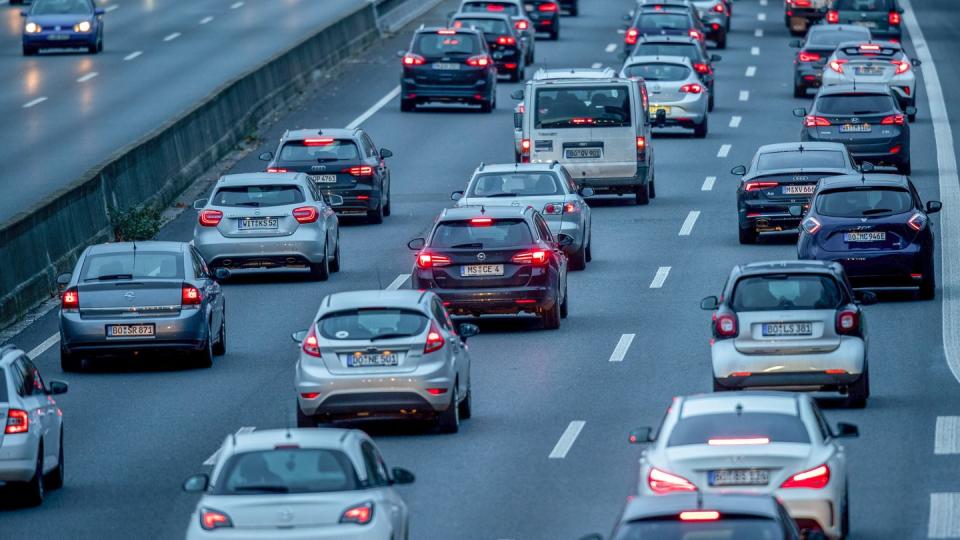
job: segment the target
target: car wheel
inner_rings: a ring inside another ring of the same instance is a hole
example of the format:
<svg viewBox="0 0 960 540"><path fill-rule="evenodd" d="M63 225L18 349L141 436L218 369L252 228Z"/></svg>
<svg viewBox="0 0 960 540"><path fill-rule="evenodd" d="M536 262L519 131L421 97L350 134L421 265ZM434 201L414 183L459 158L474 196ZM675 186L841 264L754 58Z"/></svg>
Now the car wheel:
<svg viewBox="0 0 960 540"><path fill-rule="evenodd" d="M756 243L757 239L757 235L756 231L752 227L744 228L738 228L739 236L739 240L740 244L748 245Z"/></svg>
<svg viewBox="0 0 960 540"><path fill-rule="evenodd" d="M712 92L712 90L708 99L708 112L712 112L714 109L715 98Z"/></svg>
<svg viewBox="0 0 960 540"><path fill-rule="evenodd" d="M28 481L24 487L24 501L27 505L34 506L39 506L43 501L45 494L45 490L44 477L42 467L43 446L41 442L38 449L38 455L36 463L34 476Z"/></svg>
<svg viewBox="0 0 960 540"><path fill-rule="evenodd" d="M568 292L565 286L564 293L564 299L560 306L560 315L561 319L566 319L568 315L569 308L568 297Z"/></svg>
<svg viewBox="0 0 960 540"><path fill-rule="evenodd" d="M636 189L636 205L645 205L649 204L650 199L649 194L649 183L644 183Z"/></svg>
<svg viewBox="0 0 960 540"><path fill-rule="evenodd" d="M557 41L559 38L559 29L555 29L550 33L550 37L549 39L553 41Z"/></svg>
<svg viewBox="0 0 960 540"><path fill-rule="evenodd" d="M36 54L37 53L37 49L31 46L24 44L22 48L23 56L31 56Z"/></svg>
<svg viewBox="0 0 960 540"><path fill-rule="evenodd" d="M587 262L592 261L592 230L589 235L585 251L585 258Z"/></svg>
<svg viewBox="0 0 960 540"><path fill-rule="evenodd" d="M465 397L461 402L459 406L459 415L461 419L467 419L471 418L472 414L472 392L471 385L468 381L467 391Z"/></svg>
<svg viewBox="0 0 960 540"><path fill-rule="evenodd" d="M708 131L708 117L704 115L703 121L699 124L695 124L693 134L695 138L706 138Z"/></svg>
<svg viewBox="0 0 960 540"><path fill-rule="evenodd" d="M335 273L340 272L341 268L341 260L340 239L338 234L334 258L330 265L330 272Z"/></svg>
<svg viewBox="0 0 960 540"><path fill-rule="evenodd" d="M579 271L585 269L587 264L587 259L586 255L587 247L586 239L581 246L570 258L569 262L571 270Z"/></svg>
<svg viewBox="0 0 960 540"><path fill-rule="evenodd" d="M458 382L456 380L452 389L451 402L446 410L440 413L437 420L437 427L441 433L458 433L460 425L459 398Z"/></svg>
<svg viewBox="0 0 960 540"><path fill-rule="evenodd" d="M727 43L727 37L724 33L724 35L722 38L717 41L717 48L720 49L726 49Z"/></svg>
<svg viewBox="0 0 960 540"><path fill-rule="evenodd" d="M402 112L413 112L416 106L415 102L411 100L401 99L400 108Z"/></svg>
<svg viewBox="0 0 960 540"><path fill-rule="evenodd" d="M377 207L373 210L369 210L367 213L367 218L369 223L376 224L380 224L383 222L384 214L384 209L382 197L378 203Z"/></svg>
<svg viewBox="0 0 960 540"><path fill-rule="evenodd" d="M45 486L50 489L58 489L63 486L65 474L65 470L63 444L63 431L61 428L60 435L60 442L59 446L57 467L50 472L45 480Z"/></svg>
<svg viewBox="0 0 960 540"><path fill-rule="evenodd" d="M222 319L216 342L213 346L213 354L216 356L221 356L225 355L227 350L226 333L226 328L225 305L223 309Z"/></svg>
<svg viewBox="0 0 960 540"><path fill-rule="evenodd" d="M910 175L912 170L910 159L905 161L897 164L896 169L899 174L904 175Z"/></svg>
<svg viewBox="0 0 960 540"><path fill-rule="evenodd" d="M390 216L392 211L390 192L389 193L389 189L386 194L386 201L384 205L383 212L384 216Z"/></svg>
<svg viewBox="0 0 960 540"><path fill-rule="evenodd" d="M806 97L806 88L801 85L794 85L793 96L796 98L802 98Z"/></svg>
<svg viewBox="0 0 960 540"><path fill-rule="evenodd" d="M317 427L317 423L315 419L311 416L304 414L299 406L299 402L295 402L296 418L298 428L312 428Z"/></svg>
<svg viewBox="0 0 960 540"><path fill-rule="evenodd" d="M561 319L559 302L554 302L554 305L550 308L542 311L541 318L542 328L550 330L554 330L559 328L561 324Z"/></svg>
<svg viewBox="0 0 960 540"><path fill-rule="evenodd" d="M324 281L328 280L330 272L328 255L327 255L326 246L324 252L321 262L310 264L310 271L312 279L319 281Z"/></svg>
<svg viewBox="0 0 960 540"><path fill-rule="evenodd" d="M194 363L196 367L205 369L210 368L213 364L214 356L213 345L213 341L210 330L208 328L208 337L201 350L194 353Z"/></svg>
<svg viewBox="0 0 960 540"><path fill-rule="evenodd" d="M529 64L534 64L535 62L535 50L533 46L531 44L531 46L528 50L526 57L526 63Z"/></svg>
<svg viewBox="0 0 960 540"><path fill-rule="evenodd" d="M656 198L655 179L651 179L649 182L649 191L648 189L650 199L652 199Z"/></svg>
<svg viewBox="0 0 960 540"><path fill-rule="evenodd" d="M848 388L848 394L846 400L846 406L849 408L865 408L869 394L869 370L868 365L865 360L861 377Z"/></svg>
<svg viewBox="0 0 960 540"><path fill-rule="evenodd" d="M61 344L60 353L60 362L62 371L67 372L77 372L82 370L82 358L75 353L69 353Z"/></svg>

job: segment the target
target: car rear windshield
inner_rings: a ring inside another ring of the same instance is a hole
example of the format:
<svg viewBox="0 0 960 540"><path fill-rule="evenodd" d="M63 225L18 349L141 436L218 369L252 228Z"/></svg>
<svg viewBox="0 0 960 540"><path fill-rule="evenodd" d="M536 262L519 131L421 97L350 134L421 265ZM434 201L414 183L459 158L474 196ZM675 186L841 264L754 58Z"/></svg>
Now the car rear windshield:
<svg viewBox="0 0 960 540"><path fill-rule="evenodd" d="M642 13L639 19L637 27L646 29L653 28L671 30L686 30L691 28L691 22L689 16L685 14L673 13Z"/></svg>
<svg viewBox="0 0 960 540"><path fill-rule="evenodd" d="M896 106L892 96L884 94L838 94L821 96L816 100L815 107L817 113L829 115L862 115L886 113L895 110Z"/></svg>
<svg viewBox="0 0 960 540"><path fill-rule="evenodd" d="M467 197L509 197L540 196L562 194L561 188L555 174L550 172L525 172L521 173L495 173L478 175L471 184L467 192Z"/></svg>
<svg viewBox="0 0 960 540"><path fill-rule="evenodd" d="M358 147L354 141L348 139L344 140L318 139L318 142L298 141L285 142L280 151L278 160L283 162L300 161L315 161L324 162L344 160L360 160L360 155Z"/></svg>
<svg viewBox="0 0 960 540"><path fill-rule="evenodd" d="M524 220L514 219L493 219L492 222L446 221L438 223L429 246L439 248L458 248L487 249L513 247L532 244L533 240L528 224Z"/></svg>
<svg viewBox="0 0 960 540"><path fill-rule="evenodd" d="M734 413L709 414L690 416L679 420L670 434L667 447L709 444L711 440L718 441L736 439L766 439L771 443L810 443L806 428L798 416L774 413L746 412L740 414Z"/></svg>
<svg viewBox="0 0 960 540"><path fill-rule="evenodd" d="M0 403L5 403L9 401L9 397L8 396L4 370L0 369Z"/></svg>
<svg viewBox="0 0 960 540"><path fill-rule="evenodd" d="M586 87L541 88L537 90L535 97L536 116L535 127L539 129L568 128L627 127L631 125L631 113L628 86Z"/></svg>
<svg viewBox="0 0 960 540"><path fill-rule="evenodd" d="M453 34L441 34L429 32L417 34L412 52L427 57L432 57L452 55L470 55L479 53L482 49L480 42L476 35L467 33Z"/></svg>
<svg viewBox="0 0 960 540"><path fill-rule="evenodd" d="M870 31L864 28L858 27L846 27L842 30L831 30L832 26L821 27L824 29L817 31L811 30L807 40L807 45L817 48L835 48L841 43L851 41L865 41L870 40L871 36ZM818 25L813 28L818 28Z"/></svg>
<svg viewBox="0 0 960 540"><path fill-rule="evenodd" d="M496 19L490 19L484 18L480 19L468 18L459 18L454 21L454 28L474 28L482 31L486 34L497 35L508 35L510 31L509 27L505 21Z"/></svg>
<svg viewBox="0 0 960 540"><path fill-rule="evenodd" d="M629 522L620 527L613 540L659 540L663 539L692 540L733 540L740 539L763 540L784 540L784 528L774 520L757 517L744 518L740 517L728 518L722 517L714 521L682 521L676 516L670 516L660 519L647 519Z"/></svg>
<svg viewBox="0 0 960 540"><path fill-rule="evenodd" d="M216 485L216 494L225 495L292 493L317 493L357 490L360 484L350 459L340 450L290 448L245 452L234 455L226 463Z"/></svg>
<svg viewBox="0 0 960 540"><path fill-rule="evenodd" d="M695 44L681 43L643 43L637 45L633 51L633 56L681 56L686 57L696 62L701 60L699 48Z"/></svg>
<svg viewBox="0 0 960 540"><path fill-rule="evenodd" d="M298 186L290 185L255 185L251 186L239 186L223 187L217 190L212 199L212 204L216 206L229 207L250 207L257 208L288 205L301 203L305 201L304 194Z"/></svg>
<svg viewBox="0 0 960 540"><path fill-rule="evenodd" d="M87 0L34 0L30 14L35 15L56 15L79 14L90 15L93 11L93 9Z"/></svg>
<svg viewBox="0 0 960 540"><path fill-rule="evenodd" d="M834 9L840 10L861 11L882 11L886 12L890 11L894 8L893 4L893 0L835 0Z"/></svg>
<svg viewBox="0 0 960 540"><path fill-rule="evenodd" d="M89 255L85 258L80 277L80 281L101 281L119 279L142 279L146 278L167 279L184 279L182 254L175 252L165 252L138 250L134 253L132 250L128 252L95 254Z"/></svg>
<svg viewBox="0 0 960 540"><path fill-rule="evenodd" d="M647 81L675 82L687 79L691 73L691 69L683 65L664 63L647 63L627 66L624 70L627 76L634 77L640 77Z"/></svg>
<svg viewBox="0 0 960 540"><path fill-rule="evenodd" d="M837 150L806 150L802 151L782 151L762 153L758 158L756 169L761 172L765 171L789 169L843 168L847 166L843 153Z"/></svg>
<svg viewBox="0 0 960 540"><path fill-rule="evenodd" d="M862 217L894 215L910 211L913 207L912 195L906 190L895 188L862 188L858 189L839 190L824 192L817 196L816 205L817 212L825 216L840 217Z"/></svg>
<svg viewBox="0 0 960 540"><path fill-rule="evenodd" d="M418 335L423 331L429 321L425 315L416 311L410 310L390 308L371 308L337 312L323 316L317 324L322 337L333 340L360 340L383 339L391 337L404 337Z"/></svg>
<svg viewBox="0 0 960 540"><path fill-rule="evenodd" d="M835 309L844 301L839 287L833 277L821 275L775 274L742 278L736 283L730 303L735 311L779 311L790 310Z"/></svg>
<svg viewBox="0 0 960 540"><path fill-rule="evenodd" d="M512 16L518 16L520 12L516 5L508 3L490 2L467 2L461 8L461 12L479 12L502 13Z"/></svg>

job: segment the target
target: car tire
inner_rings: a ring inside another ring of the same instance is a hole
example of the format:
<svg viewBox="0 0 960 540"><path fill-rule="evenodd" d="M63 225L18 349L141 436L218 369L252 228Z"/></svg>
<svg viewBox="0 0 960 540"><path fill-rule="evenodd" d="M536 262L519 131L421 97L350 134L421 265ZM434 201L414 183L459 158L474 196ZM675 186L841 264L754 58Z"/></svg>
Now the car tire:
<svg viewBox="0 0 960 540"><path fill-rule="evenodd" d="M37 49L35 47L24 44L22 47L22 50L23 56L32 56L36 54L37 54Z"/></svg>
<svg viewBox="0 0 960 540"><path fill-rule="evenodd" d="M386 201L383 208L383 213L385 217L390 216L392 211L391 199L389 189L386 194Z"/></svg>
<svg viewBox="0 0 960 540"><path fill-rule="evenodd" d="M569 262L570 268L571 270L580 271L585 269L587 265L587 241L585 240L579 249L570 257Z"/></svg>
<svg viewBox="0 0 960 540"><path fill-rule="evenodd" d="M714 110L714 106L715 102L714 94L711 92L709 97L708 100L708 112L712 112Z"/></svg>
<svg viewBox="0 0 960 540"><path fill-rule="evenodd" d="M897 173L903 175L910 175L912 171L911 161L909 159L905 161L897 164L896 167Z"/></svg>
<svg viewBox="0 0 960 540"><path fill-rule="evenodd" d="M561 319L559 302L554 302L554 305L550 308L542 311L541 316L542 329L553 330L560 328L561 323Z"/></svg>
<svg viewBox="0 0 960 540"><path fill-rule="evenodd" d="M411 100L401 99L400 106L401 112L410 112L414 111L416 106L415 102Z"/></svg>
<svg viewBox="0 0 960 540"><path fill-rule="evenodd" d="M494 90L491 94L489 99L485 101L481 102L481 111L485 113L489 113L493 111L496 107L496 94Z"/></svg>
<svg viewBox="0 0 960 540"><path fill-rule="evenodd" d="M936 279L932 263L929 267L931 269L924 275L928 276L921 282L917 295L920 300L933 300L936 295Z"/></svg>
<svg viewBox="0 0 960 540"><path fill-rule="evenodd" d="M224 306L221 323L216 342L213 346L212 352L214 356L222 356L226 354L227 348L225 306Z"/></svg>
<svg viewBox="0 0 960 540"><path fill-rule="evenodd" d="M739 243L743 245L751 245L756 243L758 236L756 232L752 227L744 228L740 227L738 230L739 236Z"/></svg>
<svg viewBox="0 0 960 540"><path fill-rule="evenodd" d="M567 288L565 286L564 293L564 299L560 306L560 319L566 319L569 311L568 294Z"/></svg>
<svg viewBox="0 0 960 540"><path fill-rule="evenodd" d="M854 408L859 409L865 407L870 393L869 386L869 370L868 365L865 360L863 370L860 378L848 387L848 392L845 404L847 408Z"/></svg>
<svg viewBox="0 0 960 540"><path fill-rule="evenodd" d="M214 354L212 342L212 337L210 334L210 329L208 329L208 337L204 344L203 348L199 351L197 351L193 354L194 358L194 365L198 368L204 369L209 368L213 365L214 358Z"/></svg>
<svg viewBox="0 0 960 540"><path fill-rule="evenodd" d="M367 219L369 223L374 224L379 224L383 223L384 213L384 205L382 197L378 202L377 207L373 210L369 210L367 213Z"/></svg>
<svg viewBox="0 0 960 540"><path fill-rule="evenodd" d="M34 475L29 481L24 484L23 489L23 500L26 505L31 506L38 506L42 504L45 496L45 485L42 467L43 446L42 441L38 448L38 455Z"/></svg>
<svg viewBox="0 0 960 540"><path fill-rule="evenodd" d="M720 49L726 49L727 45L727 37L725 33L722 38L717 41L717 48Z"/></svg>
<svg viewBox="0 0 960 540"><path fill-rule="evenodd" d="M330 264L329 268L331 273L335 273L340 272L341 268L341 260L340 239L338 234L337 238L336 247L334 257Z"/></svg>
<svg viewBox="0 0 960 540"><path fill-rule="evenodd" d="M437 418L437 428L442 433L458 433L460 426L460 417L459 398L458 381L455 381L452 389L451 402L447 409L439 414Z"/></svg>
<svg viewBox="0 0 960 540"><path fill-rule="evenodd" d="M466 395L459 405L459 413L460 419L464 420L471 418L472 414L472 393L471 384L468 382Z"/></svg>
<svg viewBox="0 0 960 540"><path fill-rule="evenodd" d="M794 85L793 94L794 98L802 98L806 97L807 90L804 86L800 85Z"/></svg>
<svg viewBox="0 0 960 540"><path fill-rule="evenodd" d="M588 239L585 251L585 258L587 262L592 262L592 228L591 231L589 235L588 234Z"/></svg>
<svg viewBox="0 0 960 540"><path fill-rule="evenodd" d="M327 281L330 275L329 258L325 247L324 253L321 262L317 263L310 263L310 273L312 278L317 281Z"/></svg>
<svg viewBox="0 0 960 540"><path fill-rule="evenodd" d="M82 358L75 353L68 352L61 344L60 353L60 362L62 371L67 372L77 372L82 370Z"/></svg>
<svg viewBox="0 0 960 540"><path fill-rule="evenodd" d="M637 205L648 205L650 201L649 190L649 183L644 183L636 189L635 196Z"/></svg>
<svg viewBox="0 0 960 540"><path fill-rule="evenodd" d="M559 40L559 29L554 29L550 34L550 38L548 38L552 41L556 41Z"/></svg>
<svg viewBox="0 0 960 540"><path fill-rule="evenodd" d="M314 417L304 414L299 406L299 402L295 402L296 418L298 428L312 428L317 427L317 423Z"/></svg>
<svg viewBox="0 0 960 540"><path fill-rule="evenodd" d="M693 134L695 138L706 138L708 131L708 117L705 115L703 120L700 124L696 124L694 127Z"/></svg>
<svg viewBox="0 0 960 540"><path fill-rule="evenodd" d="M650 179L649 183L649 187L648 191L650 200L651 199L655 199L656 197L655 179Z"/></svg>
<svg viewBox="0 0 960 540"><path fill-rule="evenodd" d="M47 478L45 480L45 487L49 489L58 489L62 487L64 483L65 473L64 455L63 446L63 431L61 427L57 467L47 474Z"/></svg>

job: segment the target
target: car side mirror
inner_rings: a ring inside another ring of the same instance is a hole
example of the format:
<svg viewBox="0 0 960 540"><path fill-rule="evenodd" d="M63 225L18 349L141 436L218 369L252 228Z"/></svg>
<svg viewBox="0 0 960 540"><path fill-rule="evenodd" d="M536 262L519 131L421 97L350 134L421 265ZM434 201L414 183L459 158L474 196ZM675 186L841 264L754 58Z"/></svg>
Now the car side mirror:
<svg viewBox="0 0 960 540"><path fill-rule="evenodd" d="M917 114L917 110L916 107L912 106L907 106L904 111L907 115L912 116Z"/></svg>
<svg viewBox="0 0 960 540"><path fill-rule="evenodd" d="M272 160L274 158L274 154L273 153L268 151L268 152L261 153L259 156L259 160L268 162Z"/></svg>
<svg viewBox="0 0 960 540"><path fill-rule="evenodd" d="M871 162L866 162L866 161L861 163L859 168L859 172L864 173L869 173L874 171L875 167L873 163Z"/></svg>
<svg viewBox="0 0 960 540"><path fill-rule="evenodd" d="M325 197L327 201L330 206L341 206L344 204L344 200L341 195L333 194L327 194Z"/></svg>
<svg viewBox="0 0 960 540"><path fill-rule="evenodd" d="M58 286L63 287L69 284L72 278L72 273L62 273L57 278L57 282Z"/></svg>
<svg viewBox="0 0 960 540"><path fill-rule="evenodd" d="M463 198L465 192L461 191L455 191L451 193L451 200L456 201L458 201Z"/></svg>
<svg viewBox="0 0 960 540"><path fill-rule="evenodd" d="M643 444L653 442L652 433L652 429L649 427L640 427L642 428L637 428L631 431L628 437L629 444Z"/></svg>
<svg viewBox="0 0 960 540"><path fill-rule="evenodd" d="M719 55L715 54L711 54L709 58L711 62L718 62L722 60L722 57Z"/></svg>
<svg viewBox="0 0 960 540"><path fill-rule="evenodd" d="M920 59L914 58L912 59L911 60L911 65L914 67L919 67L922 65L922 61Z"/></svg>
<svg viewBox="0 0 960 540"><path fill-rule="evenodd" d="M411 484L415 482L415 475L407 469L397 467L392 469L393 482L391 483L398 484Z"/></svg>
<svg viewBox="0 0 960 540"><path fill-rule="evenodd" d="M833 435L837 438L855 438L859 437L859 431L856 425L851 424L843 422L839 422L837 425L837 432Z"/></svg>
<svg viewBox="0 0 960 540"><path fill-rule="evenodd" d="M573 244L575 239L570 235L563 233L557 233L557 242L559 246L569 246Z"/></svg>
<svg viewBox="0 0 960 540"><path fill-rule="evenodd" d="M103 15L105 14L105 10L102 8L95 8L94 13L94 15L99 16Z"/></svg>
<svg viewBox="0 0 960 540"><path fill-rule="evenodd" d="M802 40L798 39L794 39L789 42L789 46L792 48L800 48L804 45L803 44Z"/></svg>
<svg viewBox="0 0 960 540"><path fill-rule="evenodd" d="M425 247L426 242L424 238L416 238L410 241L406 244L410 250L419 251Z"/></svg>
<svg viewBox="0 0 960 540"><path fill-rule="evenodd" d="M877 303L878 298L875 292L869 291L854 291L854 297L857 303L864 305L873 305Z"/></svg>
<svg viewBox="0 0 960 540"><path fill-rule="evenodd" d="M622 18L623 20L629 22L631 21L633 17L631 14L627 13L628 14L624 14Z"/></svg>
<svg viewBox="0 0 960 540"><path fill-rule="evenodd" d="M65 382L57 380L49 380L47 384L48 388L47 393L51 395L59 395L64 394L68 392L68 384Z"/></svg>
<svg viewBox="0 0 960 540"><path fill-rule="evenodd" d="M719 305L719 299L715 296L710 296L703 298L700 304L700 308L703 310L714 310L718 309Z"/></svg>
<svg viewBox="0 0 960 540"><path fill-rule="evenodd" d="M381 149L379 154L381 159L386 159L391 157L394 155L392 151L388 149L382 148Z"/></svg>
<svg viewBox="0 0 960 540"><path fill-rule="evenodd" d="M510 94L511 99L518 100L523 100L524 98L524 91L523 89L519 89L517 90L516 90Z"/></svg>
<svg viewBox="0 0 960 540"><path fill-rule="evenodd" d="M902 8L897 8L897 12L901 14L903 14L905 12L904 8L900 7Z"/></svg>
<svg viewBox="0 0 960 540"><path fill-rule="evenodd" d="M730 171L731 174L738 176L743 176L746 174L747 170L745 166L743 165L740 165L733 167Z"/></svg>
<svg viewBox="0 0 960 540"><path fill-rule="evenodd" d="M805 117L807 113L807 109L800 107L802 108L796 108L792 111L794 116L800 118L801 118Z"/></svg>
<svg viewBox="0 0 960 540"><path fill-rule="evenodd" d="M594 196L595 192L591 187L584 187L579 190L580 195L585 198L588 198Z"/></svg>
<svg viewBox="0 0 960 540"><path fill-rule="evenodd" d="M516 113L513 113L513 120L515 129L522 129L523 114L518 112L514 112Z"/></svg>
<svg viewBox="0 0 960 540"><path fill-rule="evenodd" d="M223 281L227 280L231 277L231 273L229 269L221 267L219 267L214 270L214 279L217 281Z"/></svg>
<svg viewBox="0 0 960 540"><path fill-rule="evenodd" d="M304 341L308 333L308 330L301 330L291 334L291 338L295 343L300 344Z"/></svg>
<svg viewBox="0 0 960 540"><path fill-rule="evenodd" d="M191 476L184 481L182 487L183 491L190 493L201 493L206 491L209 485L209 475L201 473Z"/></svg>
<svg viewBox="0 0 960 540"><path fill-rule="evenodd" d="M926 202L926 211L928 214L937 213L942 210L942 202L934 200Z"/></svg>
<svg viewBox="0 0 960 540"><path fill-rule="evenodd" d="M462 341L466 341L470 337L476 336L480 333L480 329L476 324L465 323L458 326L458 333Z"/></svg>
<svg viewBox="0 0 960 540"><path fill-rule="evenodd" d="M201 210L208 204L209 200L210 199L199 199L193 202L193 208L196 210Z"/></svg>

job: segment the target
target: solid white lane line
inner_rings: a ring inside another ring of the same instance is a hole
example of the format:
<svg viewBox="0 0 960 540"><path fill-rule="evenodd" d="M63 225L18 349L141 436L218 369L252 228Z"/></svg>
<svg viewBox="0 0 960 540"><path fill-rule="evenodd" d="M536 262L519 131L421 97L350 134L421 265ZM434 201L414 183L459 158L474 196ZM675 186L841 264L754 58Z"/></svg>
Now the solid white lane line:
<svg viewBox="0 0 960 540"><path fill-rule="evenodd" d="M359 126L392 100L400 94L400 86L398 85L366 111L347 125L347 129L354 129Z"/></svg>
<svg viewBox="0 0 960 540"><path fill-rule="evenodd" d="M245 2L241 1L237 1L239 2L236 2L230 6L230 9L237 9L243 6Z"/></svg>
<svg viewBox="0 0 960 540"><path fill-rule="evenodd" d="M718 151L717 156L719 158L723 158L727 157L733 145L729 144L723 144Z"/></svg>
<svg viewBox="0 0 960 540"><path fill-rule="evenodd" d="M762 12L757 14L757 20L760 21L765 21L766 19L766 14Z"/></svg>
<svg viewBox="0 0 960 540"><path fill-rule="evenodd" d="M175 32L170 34L163 38L163 42L168 42L176 39L182 35L182 34L178 32Z"/></svg>
<svg viewBox="0 0 960 540"><path fill-rule="evenodd" d="M615 51L617 47L616 43L611 43L606 46L605 50L607 53L611 53Z"/></svg>
<svg viewBox="0 0 960 540"><path fill-rule="evenodd" d="M132 53L131 53L124 57L124 61L129 61L134 59L142 55L144 53L141 51L136 51Z"/></svg>
<svg viewBox="0 0 960 540"><path fill-rule="evenodd" d="M586 421L576 420L571 421L551 452L548 457L551 459L561 459L565 458L581 431L585 425Z"/></svg>
<svg viewBox="0 0 960 540"><path fill-rule="evenodd" d="M35 359L44 353L48 350L53 346L59 342L60 338L59 333L52 335L40 344L28 352L27 354L31 359Z"/></svg>
<svg viewBox="0 0 960 540"><path fill-rule="evenodd" d="M24 104L22 107L25 108L30 108L34 106L47 100L48 98L44 96L41 96Z"/></svg>
<svg viewBox="0 0 960 540"><path fill-rule="evenodd" d="M119 8L121 6L117 5L111 5L104 8L105 13L109 13Z"/></svg>
<svg viewBox="0 0 960 540"><path fill-rule="evenodd" d="M716 176L707 176L704 181L701 190L704 191L712 191L713 187L716 180Z"/></svg>
<svg viewBox="0 0 960 540"><path fill-rule="evenodd" d="M937 455L956 454L960 453L960 416L938 416L936 420L934 453Z"/></svg>
<svg viewBox="0 0 960 540"><path fill-rule="evenodd" d="M683 223L679 232L679 236L690 236L693 228L700 214L700 211L692 210L685 219Z"/></svg>
<svg viewBox="0 0 960 540"><path fill-rule="evenodd" d="M754 36L760 38L758 37L763 37L764 33L762 29L756 29L754 33Z"/></svg>
<svg viewBox="0 0 960 540"><path fill-rule="evenodd" d="M399 274L384 290L397 290L410 278L410 274Z"/></svg>
<svg viewBox="0 0 960 540"><path fill-rule="evenodd" d="M930 493L930 510L929 517L928 538L960 538L960 493Z"/></svg>
<svg viewBox="0 0 960 540"><path fill-rule="evenodd" d="M756 66L749 66L746 68L745 75L747 77L754 77L756 73L757 69Z"/></svg>
<svg viewBox="0 0 960 540"><path fill-rule="evenodd" d="M221 448L217 447L219 448L206 460L203 463L204 466L211 466L215 465L220 453ZM236 432L236 435L240 435L245 433L249 433L255 431L255 427L249 426L239 428Z"/></svg>
<svg viewBox="0 0 960 540"><path fill-rule="evenodd" d="M591 67L594 69L597 69L602 67L602 63L600 62L594 62Z"/></svg>
<svg viewBox="0 0 960 540"><path fill-rule="evenodd" d="M614 350L609 359L609 362L622 362L624 359L627 352L635 337L635 334L623 334L620 338Z"/></svg>
<svg viewBox="0 0 960 540"><path fill-rule="evenodd" d="M734 128L736 128L740 126L742 120L742 116L732 116L729 123L729 127Z"/></svg>
<svg viewBox="0 0 960 540"><path fill-rule="evenodd" d="M750 92L746 90L741 90L739 93L739 101L747 101L749 100Z"/></svg>
<svg viewBox="0 0 960 540"><path fill-rule="evenodd" d="M214 17L210 16L206 16L208 17L205 17L199 21L199 24L204 25L209 23L214 20Z"/></svg>
<svg viewBox="0 0 960 540"><path fill-rule="evenodd" d="M751 55L755 56L759 56L760 52L760 51L759 47L755 46L754 46L752 47L751 48Z"/></svg>
<svg viewBox="0 0 960 540"><path fill-rule="evenodd" d="M649 287L649 288L656 289L662 288L670 272L671 268L670 266L660 266L658 270L653 279Z"/></svg>
<svg viewBox="0 0 960 540"><path fill-rule="evenodd" d="M98 72L90 72L78 78L77 81L78 83L82 83L90 80L98 76Z"/></svg>

